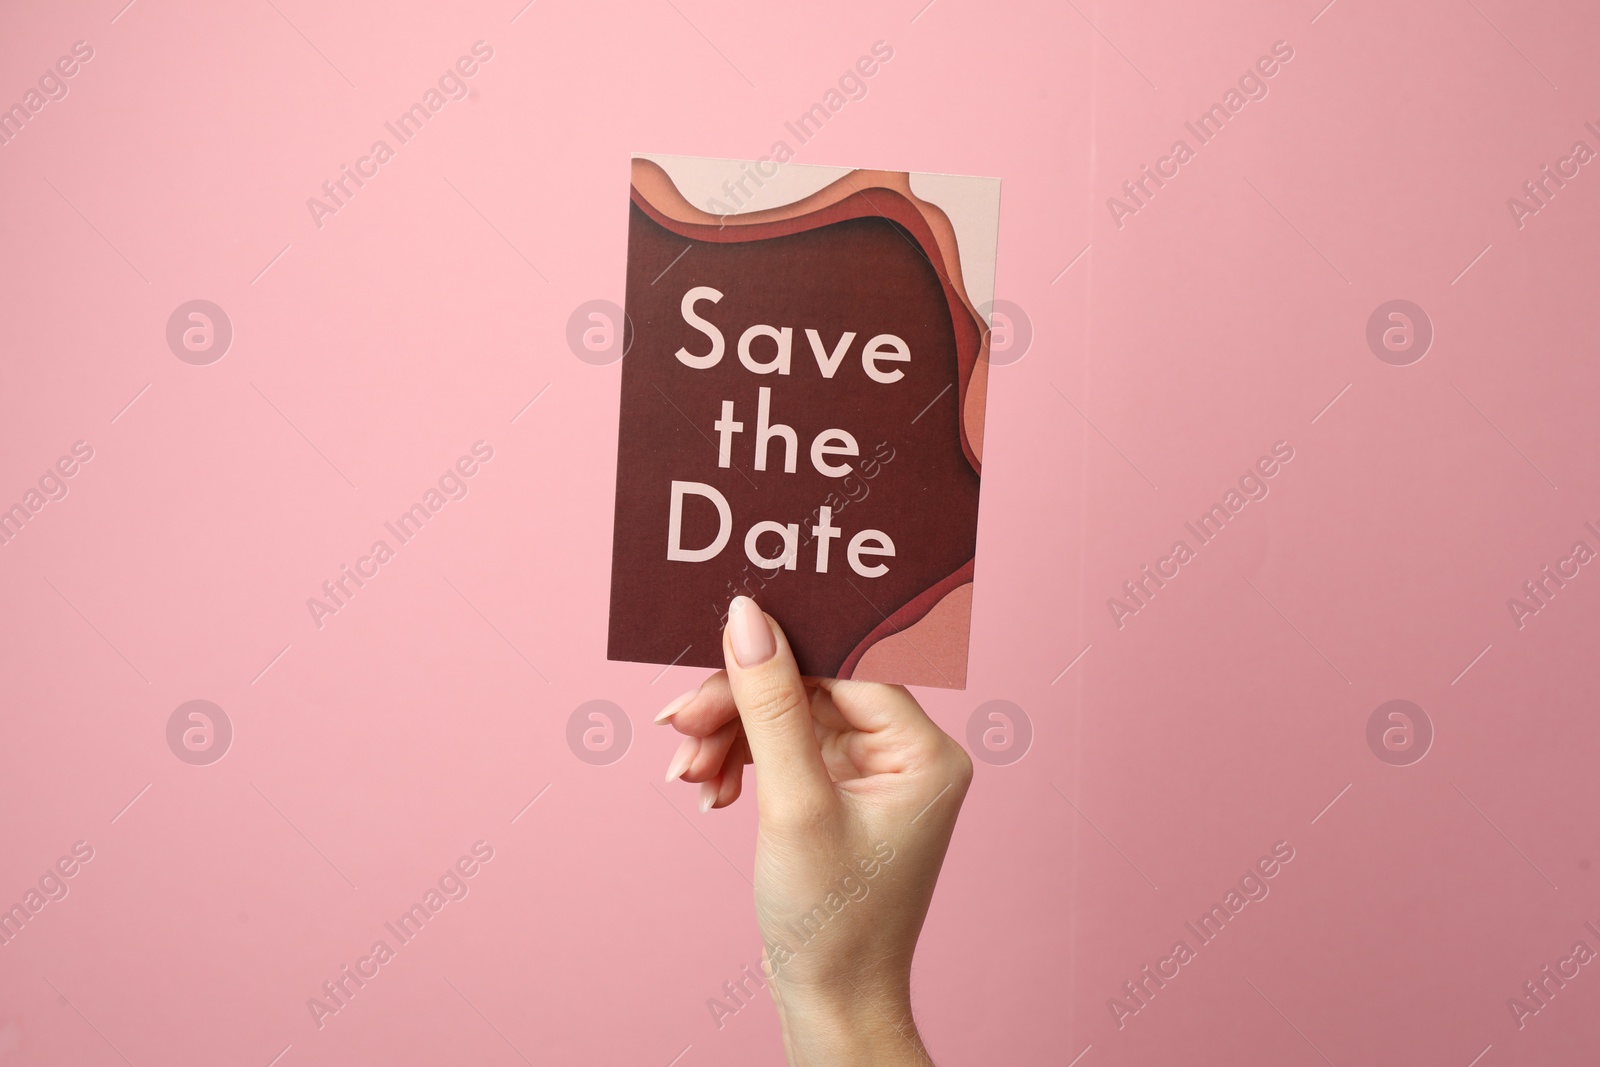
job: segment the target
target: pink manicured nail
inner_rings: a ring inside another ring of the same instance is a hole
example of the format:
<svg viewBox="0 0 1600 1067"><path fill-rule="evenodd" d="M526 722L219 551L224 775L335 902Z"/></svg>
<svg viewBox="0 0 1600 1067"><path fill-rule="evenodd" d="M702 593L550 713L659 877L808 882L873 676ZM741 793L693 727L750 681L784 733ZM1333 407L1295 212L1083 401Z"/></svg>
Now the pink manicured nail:
<svg viewBox="0 0 1600 1067"><path fill-rule="evenodd" d="M729 624L730 640L734 657L742 668L752 668L760 665L772 658L776 651L775 639L767 619L753 600L745 596L738 596L731 602Z"/></svg>
<svg viewBox="0 0 1600 1067"><path fill-rule="evenodd" d="M653 720L655 724L661 724L683 709L699 692L698 688L681 695L673 700L660 711Z"/></svg>
<svg viewBox="0 0 1600 1067"><path fill-rule="evenodd" d="M666 772L665 780L669 783L677 779L687 771L700 746L700 738L690 737L682 741Z"/></svg>
<svg viewBox="0 0 1600 1067"><path fill-rule="evenodd" d="M715 803L720 792L720 784L718 779L701 783L699 809L702 814L708 812Z"/></svg>

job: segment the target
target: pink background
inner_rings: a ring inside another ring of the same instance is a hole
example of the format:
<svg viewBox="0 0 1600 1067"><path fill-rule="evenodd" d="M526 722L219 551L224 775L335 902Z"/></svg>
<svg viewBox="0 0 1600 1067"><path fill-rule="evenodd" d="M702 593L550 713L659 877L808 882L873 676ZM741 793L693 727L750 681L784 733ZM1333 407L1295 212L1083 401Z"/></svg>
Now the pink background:
<svg viewBox="0 0 1600 1067"><path fill-rule="evenodd" d="M659 784L674 742L649 717L704 672L604 662L618 365L591 366L566 347L567 316L585 300L621 298L629 152L758 157L879 38L895 56L796 158L803 162L996 175L1004 179L997 294L1026 310L1033 348L992 377L969 690L922 695L956 737L982 702L1013 700L1033 724L1032 749L1009 766L981 760L922 944L915 981L926 1038L942 1063L1551 1065L1593 1058L1600 976L1588 965L1519 1030L1505 1002L1599 923L1593 688L1600 580L1587 567L1519 630L1505 602L1600 522L1593 314L1600 179L1589 165L1519 230L1505 203L1600 121L1595 9L1574 2L981 4L956 0L786 9L713 0L357 5L110 2L12 7L0 38L0 102L20 98L79 39L96 54L1 153L0 503L13 504L79 439L95 455L1 552L0 904L16 901L80 839L95 855L0 953L0 1064L776 1063L776 1018L763 1000L716 1027L705 1001L760 954L750 903L751 805L701 818L693 787ZM496 50L470 85L319 230L304 203L479 38ZM1119 630L1105 604L1279 439L1296 450L1271 487ZM480 838L496 851L456 901L319 1030L306 1002ZM319 630L304 604L479 439L495 453L455 500ZM1119 1029L1106 1004L1278 840L1296 855L1211 945ZM1295 58L1136 215L1114 225L1105 202L1281 39ZM1368 315L1397 297L1425 308L1437 337L1420 363L1392 367L1366 347ZM224 307L236 336L209 367L175 359L163 335L173 309L199 297ZM1367 746L1368 716L1395 697L1420 705L1437 735L1424 760L1394 767ZM235 732L225 759L194 767L167 748L167 718L193 698L223 707ZM572 709L599 698L626 710L632 747L608 766L580 762L565 740Z"/></svg>

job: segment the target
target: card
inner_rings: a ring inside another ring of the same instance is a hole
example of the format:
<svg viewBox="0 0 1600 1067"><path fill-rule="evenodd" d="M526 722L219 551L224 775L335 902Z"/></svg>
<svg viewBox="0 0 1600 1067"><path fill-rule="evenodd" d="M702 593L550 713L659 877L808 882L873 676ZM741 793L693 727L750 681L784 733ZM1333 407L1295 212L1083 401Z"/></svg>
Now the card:
<svg viewBox="0 0 1600 1067"><path fill-rule="evenodd" d="M782 625L805 675L958 688L966 685L999 203L999 179L801 165L771 158L746 161L648 155L632 159L608 659L665 664L722 667L721 632L732 597L748 594Z"/></svg>

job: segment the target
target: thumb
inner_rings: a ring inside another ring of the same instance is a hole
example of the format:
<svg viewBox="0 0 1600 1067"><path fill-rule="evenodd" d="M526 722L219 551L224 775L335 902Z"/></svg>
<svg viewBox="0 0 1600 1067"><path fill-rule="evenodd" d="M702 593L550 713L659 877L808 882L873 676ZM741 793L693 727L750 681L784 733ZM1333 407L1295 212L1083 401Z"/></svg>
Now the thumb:
<svg viewBox="0 0 1600 1067"><path fill-rule="evenodd" d="M732 601L722 640L729 681L756 768L757 803L761 813L768 816L809 816L829 811L838 802L815 735L808 693L801 679L795 660L782 629L749 598L741 595Z"/></svg>

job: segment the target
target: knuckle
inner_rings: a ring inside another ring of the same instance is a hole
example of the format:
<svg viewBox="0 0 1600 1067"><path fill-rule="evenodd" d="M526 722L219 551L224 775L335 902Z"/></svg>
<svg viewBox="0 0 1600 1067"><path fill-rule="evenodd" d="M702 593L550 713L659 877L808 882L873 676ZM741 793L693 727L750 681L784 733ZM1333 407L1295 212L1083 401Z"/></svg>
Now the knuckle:
<svg viewBox="0 0 1600 1067"><path fill-rule="evenodd" d="M958 756L958 776L963 787L970 785L974 775L974 765L970 754L963 748L958 745L956 749Z"/></svg>
<svg viewBox="0 0 1600 1067"><path fill-rule="evenodd" d="M963 745L947 737L941 759L941 765L963 788L971 782L974 772L973 760Z"/></svg>
<svg viewBox="0 0 1600 1067"><path fill-rule="evenodd" d="M803 687L790 685L781 680L775 680L757 686L740 705L740 711L749 721L762 725L780 721L809 709L809 703Z"/></svg>

